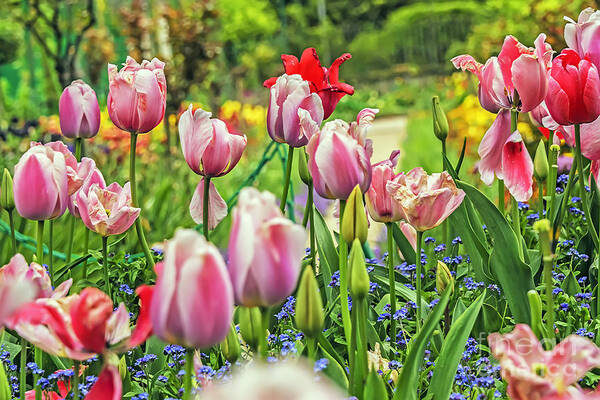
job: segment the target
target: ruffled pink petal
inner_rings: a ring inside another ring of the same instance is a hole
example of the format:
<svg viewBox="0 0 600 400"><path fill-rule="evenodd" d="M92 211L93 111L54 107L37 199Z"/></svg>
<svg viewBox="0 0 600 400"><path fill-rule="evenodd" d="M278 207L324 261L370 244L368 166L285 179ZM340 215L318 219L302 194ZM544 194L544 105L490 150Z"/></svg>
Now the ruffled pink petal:
<svg viewBox="0 0 600 400"><path fill-rule="evenodd" d="M504 145L511 134L510 129L510 110L504 109L498 113L493 123L484 136L479 146L478 153L481 159L479 166L479 171L483 182L488 185L492 185L495 174L499 179L503 179L502 166L502 150Z"/></svg>
<svg viewBox="0 0 600 400"><path fill-rule="evenodd" d="M533 178L533 163L519 132L515 131L507 140L502 149L502 168L505 185L511 194L517 201L524 202L528 201L532 194Z"/></svg>

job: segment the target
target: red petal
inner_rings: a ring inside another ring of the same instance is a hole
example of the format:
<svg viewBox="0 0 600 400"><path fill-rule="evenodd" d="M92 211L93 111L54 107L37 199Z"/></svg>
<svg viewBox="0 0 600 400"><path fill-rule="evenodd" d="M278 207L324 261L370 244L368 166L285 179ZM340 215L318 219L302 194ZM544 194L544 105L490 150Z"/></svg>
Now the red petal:
<svg viewBox="0 0 600 400"><path fill-rule="evenodd" d="M122 383L117 366L106 365L95 384L92 387L85 399L86 400L121 400L122 392Z"/></svg>
<svg viewBox="0 0 600 400"><path fill-rule="evenodd" d="M304 80L311 82L314 85L313 90L317 91L327 86L326 78L324 68L322 67L315 49L313 48L308 48L304 50L301 58L298 71Z"/></svg>
<svg viewBox="0 0 600 400"><path fill-rule="evenodd" d="M145 341L152 333L152 324L150 318L150 306L154 288L154 286L143 285L137 288L136 292L140 298L140 304L141 302L140 310L136 326L131 336L129 344L130 348L136 347Z"/></svg>
<svg viewBox="0 0 600 400"><path fill-rule="evenodd" d="M263 84L264 87L269 88L273 86L275 84L278 77L273 77L264 81Z"/></svg>
<svg viewBox="0 0 600 400"><path fill-rule="evenodd" d="M539 130L546 139L549 139L549 134L550 130L548 128L542 127L538 127Z"/></svg>
<svg viewBox="0 0 600 400"><path fill-rule="evenodd" d="M338 83L339 77L339 68L341 64L348 60L352 58L351 53L344 53L333 62L331 66L327 71L328 79L330 84L334 85Z"/></svg>

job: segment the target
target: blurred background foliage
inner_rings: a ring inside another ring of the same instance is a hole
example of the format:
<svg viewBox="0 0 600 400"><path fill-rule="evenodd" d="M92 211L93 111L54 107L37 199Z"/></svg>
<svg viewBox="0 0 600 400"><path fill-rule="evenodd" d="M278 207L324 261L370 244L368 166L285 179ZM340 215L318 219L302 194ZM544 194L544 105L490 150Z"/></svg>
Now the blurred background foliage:
<svg viewBox="0 0 600 400"><path fill-rule="evenodd" d="M430 96L438 94L448 114L455 153L467 136L467 167L474 165L478 143L494 117L479 107L473 77L454 71L449 58L467 52L482 61L498 53L505 35L511 34L530 47L539 32L545 32L554 49L563 48L563 16L575 17L586 6L599 7L598 0L433 0L87 0L1 0L0 5L0 166L11 169L31 140L47 140L59 138L58 100L63 87L80 77L95 88L104 112L99 136L87 144L87 153L96 159L108 180L126 181L127 168L120 162L127 158L128 136L112 125L104 107L108 88L107 63L122 64L128 54L138 60L157 57L166 62L168 85L166 120L150 135L142 135L139 151L143 164L140 192L145 195L145 222L153 242L169 236L177 226L194 226L186 208L199 179L186 167L177 144L177 122L179 113L192 101L227 121L231 128L249 135L249 148L239 167L227 176L214 181L226 200L233 194L250 171L257 167L270 140L264 129L268 91L261 86L265 79L282 73L280 53L300 55L305 47L316 47L322 63L327 66L342 53L351 51L353 58L341 66L340 79L355 86L356 94L343 98L332 118L352 119L363 107L376 107L381 110L379 118L400 117L407 121L401 145L403 151L402 170L419 165L431 170L440 168L438 144L431 133ZM266 166L258 181L259 187L279 191L281 175L279 158ZM538 134L523 118L520 129L532 143ZM227 222L219 230L227 232Z"/></svg>

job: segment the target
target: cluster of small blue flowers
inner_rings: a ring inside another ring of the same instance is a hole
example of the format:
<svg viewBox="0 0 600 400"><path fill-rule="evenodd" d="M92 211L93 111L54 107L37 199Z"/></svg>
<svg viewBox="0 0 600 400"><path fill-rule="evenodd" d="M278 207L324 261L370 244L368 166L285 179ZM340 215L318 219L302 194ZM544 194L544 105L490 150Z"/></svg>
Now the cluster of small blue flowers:
<svg viewBox="0 0 600 400"><path fill-rule="evenodd" d="M171 368L180 367L185 364L185 356L186 350L184 347L177 345L170 344L165 346L163 352L167 357L167 365Z"/></svg>
<svg viewBox="0 0 600 400"><path fill-rule="evenodd" d="M295 314L295 306L296 300L294 296L289 296L279 312L275 314L275 317L280 321L287 318L292 318Z"/></svg>
<svg viewBox="0 0 600 400"><path fill-rule="evenodd" d="M468 290L475 290L483 288L486 286L484 282L479 282L475 281L472 277L465 277L463 281L462 286Z"/></svg>
<svg viewBox="0 0 600 400"><path fill-rule="evenodd" d="M134 290L129 287L129 285L125 284L121 284L119 288L119 291L122 292L127 295L132 295L134 294Z"/></svg>
<svg viewBox="0 0 600 400"><path fill-rule="evenodd" d="M11 356L10 352L6 350L3 344L0 348L0 360L4 366L8 376L6 377L8 378L12 393L12 396L16 398L19 392L19 388L18 367L11 360Z"/></svg>
<svg viewBox="0 0 600 400"><path fill-rule="evenodd" d="M585 328L579 328L575 333L580 336L590 338L588 339L593 339L595 338L595 334L596 333L587 331Z"/></svg>
<svg viewBox="0 0 600 400"><path fill-rule="evenodd" d="M502 397L501 391L495 389L503 383L500 376L500 366L492 364L488 357L472 357L480 350L477 341L471 337L467 341L460 365L455 376L455 392L449 397L456 400L463 399L489 399Z"/></svg>
<svg viewBox="0 0 600 400"><path fill-rule="evenodd" d="M562 174L557 178L556 193L560 194L563 193L568 182L568 175L566 174Z"/></svg>

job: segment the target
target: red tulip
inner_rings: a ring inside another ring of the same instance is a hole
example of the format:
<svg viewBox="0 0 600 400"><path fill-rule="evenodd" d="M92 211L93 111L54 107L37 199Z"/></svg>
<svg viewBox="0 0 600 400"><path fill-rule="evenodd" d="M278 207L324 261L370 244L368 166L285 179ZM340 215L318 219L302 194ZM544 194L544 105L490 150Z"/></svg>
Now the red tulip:
<svg viewBox="0 0 600 400"><path fill-rule="evenodd" d="M565 49L553 61L549 79L549 87L546 102L550 115L559 125L569 125L593 122L600 114L600 78L597 67L592 64L587 56L582 59L573 49Z"/></svg>
<svg viewBox="0 0 600 400"><path fill-rule="evenodd" d="M285 70L286 75L299 74L306 81L310 82L310 92L318 94L322 101L324 113L323 119L327 119L333 112L340 99L347 94L351 96L354 92L354 88L346 83L339 82L339 68L342 63L351 58L350 53L345 53L334 61L330 68L322 67L315 48L306 48L302 55L300 61L293 55L288 55L284 54L281 56ZM264 81L264 86L269 88L277 82L277 76Z"/></svg>

